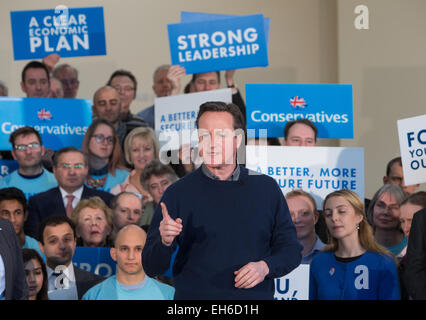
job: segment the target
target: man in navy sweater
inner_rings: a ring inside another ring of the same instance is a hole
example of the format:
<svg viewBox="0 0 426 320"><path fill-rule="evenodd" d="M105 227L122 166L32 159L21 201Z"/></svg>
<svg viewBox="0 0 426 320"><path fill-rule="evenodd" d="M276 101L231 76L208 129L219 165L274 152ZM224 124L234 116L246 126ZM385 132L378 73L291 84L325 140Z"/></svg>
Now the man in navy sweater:
<svg viewBox="0 0 426 320"><path fill-rule="evenodd" d="M173 267L175 291L175 299L273 299L274 291L274 278L281 277L290 272L300 264L302 247L298 242L295 228L292 222L285 199L276 181L265 175L259 174L237 165L237 151L244 136L244 118L237 105L218 102L207 102L200 106L197 121L200 154L203 160L201 167L170 186L166 191L153 217L142 256L143 267L147 274L152 277L163 273L169 268L170 258L175 250L179 246Z"/></svg>

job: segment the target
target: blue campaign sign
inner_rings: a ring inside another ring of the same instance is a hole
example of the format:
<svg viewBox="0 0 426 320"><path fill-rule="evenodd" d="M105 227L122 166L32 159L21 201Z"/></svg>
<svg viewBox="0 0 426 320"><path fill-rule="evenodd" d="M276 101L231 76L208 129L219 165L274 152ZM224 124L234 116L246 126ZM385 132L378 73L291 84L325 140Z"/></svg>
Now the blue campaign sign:
<svg viewBox="0 0 426 320"><path fill-rule="evenodd" d="M85 134L92 121L91 100L61 98L63 99L51 98L0 98L0 150L12 150L9 141L10 134L17 129L24 126L32 126L39 132L42 138L43 145L54 150L69 146L73 146L79 149Z"/></svg>
<svg viewBox="0 0 426 320"><path fill-rule="evenodd" d="M197 22L206 21L216 20L221 19L233 17L237 17L236 15L216 14L205 13L199 12L195 12L181 11L181 23ZM269 42L270 22L270 18L264 18L264 28L266 42L268 47Z"/></svg>
<svg viewBox="0 0 426 320"><path fill-rule="evenodd" d="M352 85L344 84L246 84L245 88L246 96L247 129L254 129L256 138L258 137L261 129L267 129L267 137L283 137L286 122L303 118L306 118L312 121L318 129L318 138L344 138L349 139L353 138L353 108Z"/></svg>
<svg viewBox="0 0 426 320"><path fill-rule="evenodd" d="M105 29L104 24L103 7L75 8L67 8L66 6L60 5L54 9L22 11L10 11L14 58L15 60L34 59L41 59L50 54L56 53L63 57L91 56L98 55L106 55Z"/></svg>
<svg viewBox="0 0 426 320"><path fill-rule="evenodd" d="M187 74L198 73L254 67L267 66L268 64L267 46L266 45L264 19L262 14L244 16L197 22L173 24L168 25L169 40L172 64L184 66Z"/></svg>
<svg viewBox="0 0 426 320"><path fill-rule="evenodd" d="M116 262L111 258L110 253L110 248L102 247L76 247L76 249L72 261L74 265L89 272L94 273L101 276L108 277L116 274Z"/></svg>
<svg viewBox="0 0 426 320"><path fill-rule="evenodd" d="M19 166L16 160L0 160L0 176L3 177L18 169Z"/></svg>

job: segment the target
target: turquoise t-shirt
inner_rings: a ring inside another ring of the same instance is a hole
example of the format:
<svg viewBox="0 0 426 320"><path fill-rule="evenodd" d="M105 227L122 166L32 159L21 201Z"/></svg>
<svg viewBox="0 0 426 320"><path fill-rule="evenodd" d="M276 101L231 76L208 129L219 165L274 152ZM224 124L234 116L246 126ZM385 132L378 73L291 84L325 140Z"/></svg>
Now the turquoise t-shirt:
<svg viewBox="0 0 426 320"><path fill-rule="evenodd" d="M25 242L22 248L31 249L32 249L36 250L44 261L46 261L46 259L44 255L42 253L38 244L38 241L35 239L27 235L25 237Z"/></svg>
<svg viewBox="0 0 426 320"><path fill-rule="evenodd" d="M90 187L92 187L87 181L91 178L96 180L100 180L104 178L106 178L105 182L103 186L95 189L100 190L107 192L110 192L111 189L117 185L123 183L129 174L130 173L128 170L120 169L116 169L115 172L115 176L114 176L110 173L105 174L97 176L98 175L90 175L90 177L88 177L86 181L86 185Z"/></svg>
<svg viewBox="0 0 426 320"><path fill-rule="evenodd" d="M52 188L57 187L57 182L53 174L43 168L43 172L41 174L34 177L25 177L19 174L18 170L14 171L0 180L0 188L14 187L18 188L22 190L28 200L32 196L38 193L46 191Z"/></svg>
<svg viewBox="0 0 426 320"><path fill-rule="evenodd" d="M120 284L117 280L115 274L93 287L84 294L82 300L173 300L175 289L172 287L149 277L145 276L144 280L138 284L133 286L128 286Z"/></svg>

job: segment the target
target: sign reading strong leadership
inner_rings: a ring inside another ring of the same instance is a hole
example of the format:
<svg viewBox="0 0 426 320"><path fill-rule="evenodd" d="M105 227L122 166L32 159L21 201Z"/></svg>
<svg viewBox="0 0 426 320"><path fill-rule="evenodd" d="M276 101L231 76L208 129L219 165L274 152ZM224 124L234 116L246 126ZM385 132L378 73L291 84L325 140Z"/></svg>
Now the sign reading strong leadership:
<svg viewBox="0 0 426 320"><path fill-rule="evenodd" d="M215 20L209 20L197 22L173 24L168 25L169 40L172 64L178 64L185 67L187 74L217 71L262 66L268 66L267 48L266 45L264 19L262 14L247 16L233 17Z"/></svg>
<svg viewBox="0 0 426 320"><path fill-rule="evenodd" d="M314 123L318 130L318 138L353 138L353 116L352 85L342 84L246 84L247 124L247 129L267 129L267 137L283 137L284 133L284 127L287 122L303 118L309 119ZM259 130L255 130L257 137Z"/></svg>

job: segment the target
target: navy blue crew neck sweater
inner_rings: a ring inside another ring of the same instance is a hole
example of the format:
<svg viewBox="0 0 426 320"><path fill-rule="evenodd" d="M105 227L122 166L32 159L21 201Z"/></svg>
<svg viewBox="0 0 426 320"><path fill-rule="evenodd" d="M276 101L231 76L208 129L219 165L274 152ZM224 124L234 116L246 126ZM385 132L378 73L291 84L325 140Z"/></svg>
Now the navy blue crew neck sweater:
<svg viewBox="0 0 426 320"><path fill-rule="evenodd" d="M142 255L143 266L146 273L152 277L164 273L169 266L171 255L179 244L179 249L173 268L175 292L175 299L273 299L274 291L274 278L281 277L290 272L300 264L302 247L297 239L296 231L292 222L287 205L281 190L273 178L260 174L250 174L246 168L240 166L241 172L239 181L223 181L211 179L201 172L200 168L176 182L167 189L161 201L166 204L171 219L182 218L183 230L169 247L162 244L159 228L162 217L161 207L157 206L149 229L146 243ZM235 288L234 272L250 262L256 262L263 259L269 267L269 272L264 281L250 289Z"/></svg>

